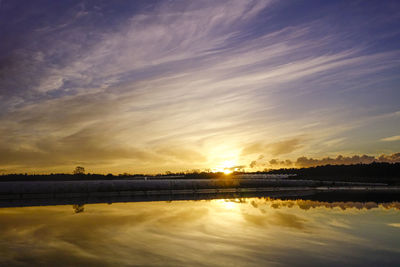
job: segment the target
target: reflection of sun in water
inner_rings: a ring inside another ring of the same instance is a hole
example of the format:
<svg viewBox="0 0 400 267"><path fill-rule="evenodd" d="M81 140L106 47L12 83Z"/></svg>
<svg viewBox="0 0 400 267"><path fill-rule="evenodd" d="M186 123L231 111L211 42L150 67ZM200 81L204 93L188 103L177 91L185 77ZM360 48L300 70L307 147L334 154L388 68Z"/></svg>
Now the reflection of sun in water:
<svg viewBox="0 0 400 267"><path fill-rule="evenodd" d="M225 209L232 210L236 208L237 204L237 203L230 201L226 201L226 200L222 203Z"/></svg>
<svg viewBox="0 0 400 267"><path fill-rule="evenodd" d="M211 214L210 215L210 219L214 221L218 225L218 229L228 229L229 233L233 235L232 231L235 232L235 229L232 229L233 226L241 224L243 221L243 216L241 210L242 204L234 201L236 200L226 199L214 199L216 200L211 200L210 204L212 207L210 210Z"/></svg>
<svg viewBox="0 0 400 267"><path fill-rule="evenodd" d="M239 209L239 207L240 203L238 203L232 200L228 199L218 199L213 201L219 205L219 206L223 207L224 210L230 211L234 211Z"/></svg>

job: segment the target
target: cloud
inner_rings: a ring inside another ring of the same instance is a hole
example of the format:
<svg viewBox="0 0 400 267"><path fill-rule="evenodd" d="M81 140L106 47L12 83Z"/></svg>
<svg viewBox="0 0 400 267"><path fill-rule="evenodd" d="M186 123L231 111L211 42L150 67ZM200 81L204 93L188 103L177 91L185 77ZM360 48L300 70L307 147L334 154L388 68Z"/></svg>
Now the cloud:
<svg viewBox="0 0 400 267"><path fill-rule="evenodd" d="M332 158L328 157L320 159L316 159L304 157L300 157L295 161L296 166L301 167L308 167L331 164L332 165L339 165L343 164L347 165L352 164L357 164L361 163L368 164L373 162L377 159L375 157L371 156L364 155L360 156L356 155L349 157L348 157L340 155L335 158Z"/></svg>
<svg viewBox="0 0 400 267"><path fill-rule="evenodd" d="M292 166L293 164L294 163L290 160L279 161L278 159L273 159L268 162L271 165L279 165Z"/></svg>
<svg viewBox="0 0 400 267"><path fill-rule="evenodd" d="M295 167L299 168L320 166L325 165L338 165L365 164L369 164L373 162L379 162L396 163L400 162L400 153L394 153L396 154L387 155L383 154L377 157L373 156L363 155L345 156L339 155L335 158L327 157L319 159L310 158L303 156L298 158L294 161L287 159L286 160L272 159L267 162L263 161L251 161L250 168L262 167L283 168L290 168Z"/></svg>
<svg viewBox="0 0 400 267"><path fill-rule="evenodd" d="M291 153L292 152L302 147L302 143L303 139L299 138L296 138L292 139L279 142L274 143L266 146L268 152L269 151L274 156Z"/></svg>
<svg viewBox="0 0 400 267"><path fill-rule="evenodd" d="M389 142L396 141L400 141L400 135L396 136L393 136L380 139L382 140L380 141Z"/></svg>
<svg viewBox="0 0 400 267"><path fill-rule="evenodd" d="M253 168L257 166L257 161L252 161L249 166L251 168Z"/></svg>
<svg viewBox="0 0 400 267"><path fill-rule="evenodd" d="M224 168L229 170L232 171L240 171L246 168L248 166L244 165L236 165L238 166L233 166L228 168Z"/></svg>
<svg viewBox="0 0 400 267"><path fill-rule="evenodd" d="M400 153L396 153L391 155L386 155L384 154L380 155L377 159L378 162L384 162L395 163L400 162Z"/></svg>
<svg viewBox="0 0 400 267"><path fill-rule="evenodd" d="M159 154L163 155L167 158L172 158L178 161L179 162L204 162L206 161L206 157L200 153L196 151L180 147L180 146L176 147L170 146L172 147L167 147L161 148L156 150L156 153Z"/></svg>
<svg viewBox="0 0 400 267"><path fill-rule="evenodd" d="M249 155L259 153L267 153L272 155L273 156L288 154L301 148L306 140L304 137L298 137L290 139L289 139L272 143L265 144L261 143L254 143L245 147L242 151L242 155Z"/></svg>
<svg viewBox="0 0 400 267"><path fill-rule="evenodd" d="M123 7L114 2L74 4L64 2L41 5L30 4L20 8L9 0L2 11L5 16L0 25L7 42L0 43L0 149L6 156L1 157L0 168L22 171L33 166L64 166L66 171L72 169L75 162L88 161L99 169L106 165L117 169L118 162L124 162L124 166L161 165L177 168L178 164L200 164L186 168L212 167L232 154L243 158L237 165L242 165L255 154L273 157L292 154L298 155L306 148L315 153L320 147L318 141L334 140L325 144L330 149L340 143L345 146L352 138L337 139L335 135L370 123L369 119L380 115L370 110L387 110L391 114L397 106L387 104L387 99L396 99L395 91L381 84L390 84L394 79L392 71L399 66L397 49L371 48L375 44L384 41L353 33L346 24L333 28L330 21L337 21L333 12L325 17L302 19L297 23L281 19L292 6L273 1L226 1L185 2L125 3ZM379 34L391 33L378 13L375 17ZM380 98L370 97L377 87L384 88ZM394 125L399 116L391 116L386 123ZM365 140L359 151L365 151L371 140ZM361 92L366 98L357 97ZM257 160L253 167L263 161Z"/></svg>

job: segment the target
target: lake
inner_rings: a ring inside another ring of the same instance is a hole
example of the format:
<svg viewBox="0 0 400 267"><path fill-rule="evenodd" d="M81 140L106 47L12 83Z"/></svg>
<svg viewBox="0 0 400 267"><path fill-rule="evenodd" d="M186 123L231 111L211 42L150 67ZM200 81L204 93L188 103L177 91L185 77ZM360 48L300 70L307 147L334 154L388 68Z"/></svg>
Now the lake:
<svg viewBox="0 0 400 267"><path fill-rule="evenodd" d="M36 265L57 266L199 266L309 266L316 265L339 266L347 265L358 266L400 266L400 202L393 201L380 203L374 202L329 202L303 199L238 198L230 199L140 202L126 203L0 208L0 266Z"/></svg>

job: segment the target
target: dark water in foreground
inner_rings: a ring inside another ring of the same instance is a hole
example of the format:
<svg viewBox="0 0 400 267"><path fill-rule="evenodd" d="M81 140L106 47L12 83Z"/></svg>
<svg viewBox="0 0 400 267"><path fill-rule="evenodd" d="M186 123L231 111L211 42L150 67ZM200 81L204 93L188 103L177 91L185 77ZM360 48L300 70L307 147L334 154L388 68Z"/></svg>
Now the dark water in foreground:
<svg viewBox="0 0 400 267"><path fill-rule="evenodd" d="M400 266L400 202L377 203L373 202L325 202L310 200L281 200L265 198L247 198L243 199L157 202L146 202L126 203L53 206L42 207L0 208L0 266L29 265L64 266L88 265L97 266L257 266L276 266L283 265L310 266L315 265L338 266L348 265L355 266Z"/></svg>

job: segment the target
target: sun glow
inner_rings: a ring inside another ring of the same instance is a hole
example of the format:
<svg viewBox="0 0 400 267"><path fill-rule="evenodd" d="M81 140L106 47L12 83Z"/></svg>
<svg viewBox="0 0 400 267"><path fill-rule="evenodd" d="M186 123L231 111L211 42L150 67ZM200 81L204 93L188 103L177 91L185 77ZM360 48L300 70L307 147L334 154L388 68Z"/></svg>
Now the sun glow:
<svg viewBox="0 0 400 267"><path fill-rule="evenodd" d="M226 175L229 175L230 174L234 171L226 169L224 171L223 169L223 173Z"/></svg>
<svg viewBox="0 0 400 267"><path fill-rule="evenodd" d="M225 210L230 211L238 210L239 208L239 204L236 200L228 199L221 199L219 200L215 200L213 201Z"/></svg>
<svg viewBox="0 0 400 267"><path fill-rule="evenodd" d="M221 163L218 167L213 170L215 172L222 172L227 175L231 174L235 169L233 168L237 165L235 160L225 160L225 161Z"/></svg>

